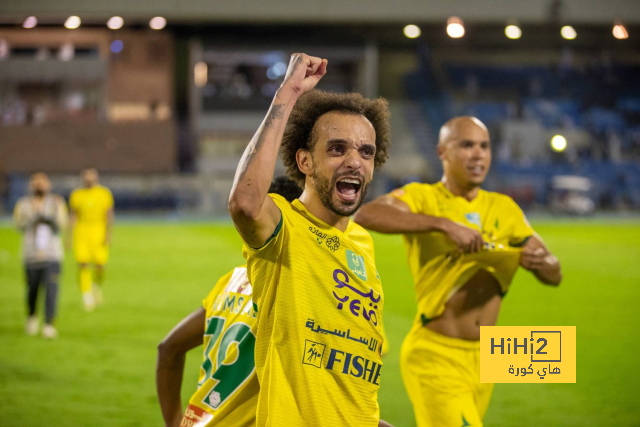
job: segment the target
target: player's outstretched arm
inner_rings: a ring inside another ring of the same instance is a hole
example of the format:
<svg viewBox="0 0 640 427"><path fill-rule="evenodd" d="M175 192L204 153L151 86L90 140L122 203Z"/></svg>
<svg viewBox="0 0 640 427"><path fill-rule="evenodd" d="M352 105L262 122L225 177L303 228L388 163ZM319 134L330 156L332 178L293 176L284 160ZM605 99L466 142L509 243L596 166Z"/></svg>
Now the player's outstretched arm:
<svg viewBox="0 0 640 427"><path fill-rule="evenodd" d="M273 178L277 157L287 120L299 96L313 89L326 72L327 60L300 53L292 55L286 75L272 102L270 109L258 130L245 150L237 169L229 201L229 211L237 229L246 243L253 247L261 247L273 233L279 222L281 213L275 204L268 196L268 189Z"/></svg>
<svg viewBox="0 0 640 427"><path fill-rule="evenodd" d="M205 309L200 308L188 316L172 329L159 345L156 370L156 386L158 397L166 427L179 427L182 417L182 405L180 395L186 352L202 344L206 317Z"/></svg>
<svg viewBox="0 0 640 427"><path fill-rule="evenodd" d="M382 233L391 234L400 234L426 232L441 232L445 234L457 245L459 250L464 253L476 252L482 249L484 242L481 234L476 230L456 223L446 218L413 213L406 203L392 196L384 195L362 206L354 217L354 221L365 228Z"/></svg>
<svg viewBox="0 0 640 427"><path fill-rule="evenodd" d="M558 258L549 251L540 237L536 233L525 243L521 256L520 265L534 274L539 281L545 284L556 286L560 284L562 277L560 264Z"/></svg>
<svg viewBox="0 0 640 427"><path fill-rule="evenodd" d="M379 424L378 427L394 427L391 424L383 420L379 420Z"/></svg>

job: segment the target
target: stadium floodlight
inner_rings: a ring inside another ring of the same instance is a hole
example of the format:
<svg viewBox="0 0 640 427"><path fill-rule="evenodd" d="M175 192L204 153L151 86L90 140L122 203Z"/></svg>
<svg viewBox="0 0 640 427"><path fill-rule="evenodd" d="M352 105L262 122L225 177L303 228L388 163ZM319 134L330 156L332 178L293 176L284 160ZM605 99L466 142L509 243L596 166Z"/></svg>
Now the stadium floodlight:
<svg viewBox="0 0 640 427"><path fill-rule="evenodd" d="M403 30L404 35L408 38L413 39L419 37L421 34L421 30L417 25L409 24L411 25L406 25Z"/></svg>
<svg viewBox="0 0 640 427"><path fill-rule="evenodd" d="M70 29L77 29L81 24L81 19L77 16L71 16L69 17L68 17L64 24L65 28Z"/></svg>
<svg viewBox="0 0 640 427"><path fill-rule="evenodd" d="M627 30L624 25L620 23L616 23L613 28L612 32L614 37L617 39L628 39L628 34Z"/></svg>
<svg viewBox="0 0 640 427"><path fill-rule="evenodd" d="M513 40L521 38L522 34L522 31L519 26L518 26L514 24L510 24L512 25L507 25L505 28L505 33L506 37Z"/></svg>
<svg viewBox="0 0 640 427"><path fill-rule="evenodd" d="M123 27L124 21L122 17L118 16L114 16L109 19L107 23L107 27L110 29L115 30L119 29Z"/></svg>
<svg viewBox="0 0 640 427"><path fill-rule="evenodd" d="M194 84L198 87L203 87L207 84L208 80L208 68L207 63L203 61L200 61L195 64L194 69Z"/></svg>
<svg viewBox="0 0 640 427"><path fill-rule="evenodd" d="M551 146L553 150L557 152L561 152L565 150L567 146L567 141L565 137L561 135L556 135L552 137L551 142Z"/></svg>
<svg viewBox="0 0 640 427"><path fill-rule="evenodd" d="M34 16L28 16L24 21L22 27L28 29L35 28L37 25L37 18Z"/></svg>
<svg viewBox="0 0 640 427"><path fill-rule="evenodd" d="M150 28L154 29L155 30L159 30L163 29L166 25L167 21L164 17L157 16L152 18L149 23Z"/></svg>
<svg viewBox="0 0 640 427"><path fill-rule="evenodd" d="M571 26L563 26L560 31L563 38L568 40L572 40L576 38L577 37L577 33L575 29Z"/></svg>
<svg viewBox="0 0 640 427"><path fill-rule="evenodd" d="M449 18L447 22L447 26L446 30L449 37L454 38L460 38L465 35L465 31L464 24L461 18L453 16Z"/></svg>

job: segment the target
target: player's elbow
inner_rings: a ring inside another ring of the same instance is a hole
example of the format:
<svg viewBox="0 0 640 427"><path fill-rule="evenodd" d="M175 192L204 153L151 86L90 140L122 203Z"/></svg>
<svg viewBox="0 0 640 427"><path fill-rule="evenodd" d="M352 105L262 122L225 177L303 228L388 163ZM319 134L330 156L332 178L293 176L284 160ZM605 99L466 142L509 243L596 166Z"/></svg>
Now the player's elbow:
<svg viewBox="0 0 640 427"><path fill-rule="evenodd" d="M258 218L262 208L262 204L254 198L236 194L235 192L231 194L228 204L228 207L230 214L234 221L247 219L254 220Z"/></svg>
<svg viewBox="0 0 640 427"><path fill-rule="evenodd" d="M157 347L158 355L158 362L168 361L172 360L178 356L181 352L181 347L177 343L170 339L166 338L159 343Z"/></svg>

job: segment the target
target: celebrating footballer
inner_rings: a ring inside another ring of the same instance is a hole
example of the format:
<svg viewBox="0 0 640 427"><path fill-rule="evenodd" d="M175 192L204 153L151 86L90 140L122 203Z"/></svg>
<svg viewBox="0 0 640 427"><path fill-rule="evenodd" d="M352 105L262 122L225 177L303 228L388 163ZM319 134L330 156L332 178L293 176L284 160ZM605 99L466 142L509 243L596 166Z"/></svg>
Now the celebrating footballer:
<svg viewBox="0 0 640 427"><path fill-rule="evenodd" d="M298 53L292 56L284 81L275 96L267 115L245 151L237 170L229 202L229 209L236 228L242 238L258 321L255 360L260 390L256 417L258 426L308 425L321 426L378 426L380 421L377 394L381 379L382 317L384 300L381 283L374 262L373 242L367 231L348 219L361 204L374 172L386 160L390 134L387 103L383 100L369 100L357 94L332 94L313 89L327 71L327 60ZM303 188L302 195L291 203L282 197L268 192L280 150L289 176Z"/></svg>

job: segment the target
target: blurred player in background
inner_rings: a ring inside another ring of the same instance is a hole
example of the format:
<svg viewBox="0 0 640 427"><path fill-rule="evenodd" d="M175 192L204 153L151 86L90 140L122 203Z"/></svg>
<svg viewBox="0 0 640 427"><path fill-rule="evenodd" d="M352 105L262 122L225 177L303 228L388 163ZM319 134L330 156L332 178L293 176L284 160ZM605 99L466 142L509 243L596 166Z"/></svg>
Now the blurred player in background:
<svg viewBox="0 0 640 427"><path fill-rule="evenodd" d="M57 304L58 284L64 254L61 240L61 236L68 219L66 204L63 198L50 193L51 189L51 184L47 175L43 173L36 173L31 176L29 184L30 194L19 199L14 209L14 222L17 228L24 234L23 243L23 260L25 268L28 289L27 293L28 317L26 324L26 334L35 335L39 332L39 322L36 312L37 297L40 286L46 287L45 314L45 323L42 329L42 335L46 338L54 338L58 335L54 325Z"/></svg>
<svg viewBox="0 0 640 427"><path fill-rule="evenodd" d="M388 106L384 100L369 100L357 94L335 94L312 90L326 72L327 60L302 54L294 54L282 83L263 122L245 151L237 170L229 202L229 209L235 225L244 242L244 250L258 316L258 332L255 349L256 368L260 386L256 425L377 426L379 421L378 390L380 384L383 304L382 287L375 266L372 239L366 231L349 220L349 216L358 208L373 177L374 168L382 165L386 159L389 140ZM292 204L280 196L267 194L281 144L283 160L289 174L305 191Z"/></svg>
<svg viewBox="0 0 640 427"><path fill-rule="evenodd" d="M75 258L79 266L78 276L85 309L91 311L102 302L102 291L101 287L104 279L104 268L108 260L114 214L113 207L114 203L112 194L109 189L98 184L99 177L96 169L90 168L81 172L83 187L75 190L71 194L69 203L70 207L70 230L73 234L73 249ZM95 265L95 275L91 272L90 264Z"/></svg>
<svg viewBox="0 0 640 427"><path fill-rule="evenodd" d="M221 278L203 302L203 306L182 320L167 336L159 346L156 373L157 392L166 427L255 426L259 387L255 371L254 350L257 327L257 314L253 306L251 285L248 280L246 265L234 269ZM191 398L183 418L180 394L186 352L202 344L204 331L204 356L196 392ZM295 182L283 176L275 179L268 192L278 194L290 201L295 200L302 192Z"/></svg>
<svg viewBox="0 0 640 427"><path fill-rule="evenodd" d="M404 342L401 354L402 374L419 426L481 426L493 389L493 384L480 384L479 379L479 348L480 326L495 326L502 300L519 265L532 272L542 284L557 285L561 282L560 265L531 227L517 204L507 196L480 189L491 164L490 138L485 125L474 117L457 117L446 123L440 130L438 154L443 164L444 178L434 185L413 183L377 199L361 208L354 220L365 227L383 233L403 233L418 299L418 313L412 329Z"/></svg>

